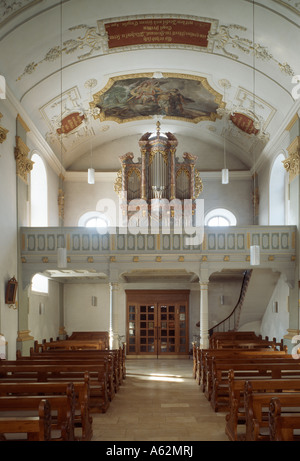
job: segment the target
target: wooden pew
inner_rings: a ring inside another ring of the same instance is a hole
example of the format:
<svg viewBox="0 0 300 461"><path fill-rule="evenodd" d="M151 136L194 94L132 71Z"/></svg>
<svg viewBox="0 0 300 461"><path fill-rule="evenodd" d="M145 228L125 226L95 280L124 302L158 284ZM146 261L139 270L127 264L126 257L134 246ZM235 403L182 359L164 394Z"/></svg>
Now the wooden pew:
<svg viewBox="0 0 300 461"><path fill-rule="evenodd" d="M53 395L48 395L45 397L50 404L52 420L52 432L51 441L75 441L75 427L74 423L75 413L75 399L73 386L70 382L67 387L66 394L57 396ZM14 396L0 397L0 416L5 417L11 414L14 416L22 416L25 412L31 416L37 413L41 399L41 396L30 396Z"/></svg>
<svg viewBox="0 0 300 461"><path fill-rule="evenodd" d="M86 350L92 349L101 350L105 350L105 343L101 340L71 340L69 339L67 340L51 341L43 343L42 346L43 350L59 349L70 350Z"/></svg>
<svg viewBox="0 0 300 461"><path fill-rule="evenodd" d="M105 413L109 406L109 401L107 393L107 367L100 364L91 364L87 363L83 364L61 364L57 365L41 364L35 364L35 365L19 363L15 365L6 365L0 362L0 382L11 382L22 381L43 382L56 381L83 382L85 373L89 371L90 379L90 411Z"/></svg>
<svg viewBox="0 0 300 461"><path fill-rule="evenodd" d="M293 391L300 392L300 379L265 379L262 377L252 381L234 377L234 370L229 370L229 411L225 418L226 424L225 431L230 441L245 440L246 435L245 432L245 418L244 395L246 382L249 386L251 385L253 393L260 392L289 392Z"/></svg>
<svg viewBox="0 0 300 461"><path fill-rule="evenodd" d="M56 350L41 352L34 352L32 349L29 357L23 357L19 354L17 354L17 360L27 361L36 360L62 360L66 361L71 360L81 362L85 362L87 361L97 363L107 359L108 365L108 373L110 376L110 381L111 388L108 392L111 399L118 390L123 381L123 372L120 357L121 351L117 350L113 351L94 351L96 353L91 353L92 351L64 350Z"/></svg>
<svg viewBox="0 0 300 461"><path fill-rule="evenodd" d="M243 340L237 339L239 340L216 340L216 349L229 349L238 348L251 349L260 348L258 349L265 348L269 348L275 350L276 350L277 347L281 348L282 347L281 343L277 343L273 341L265 340Z"/></svg>
<svg viewBox="0 0 300 461"><path fill-rule="evenodd" d="M210 348L215 348L216 346L216 340L227 339L239 339L244 340L242 339L251 340L257 340L262 339L261 335L257 336L254 331L228 331L226 332L215 332L210 336L209 340L209 344Z"/></svg>
<svg viewBox="0 0 300 461"><path fill-rule="evenodd" d="M66 382L12 382L6 383L0 382L0 401L2 397L15 396L40 396L40 398L44 398L44 396L55 395L67 395L68 383ZM90 441L93 435L92 424L92 418L89 411L89 392L90 394L89 385L89 375L87 372L84 377L84 382L78 382L72 383L73 385L75 397L75 410L74 421L75 427L81 427L81 437L76 437L80 440L85 441Z"/></svg>
<svg viewBox="0 0 300 461"><path fill-rule="evenodd" d="M300 423L300 410L296 415L294 412L290 414L281 412L282 401L277 397L272 397L270 402L269 413L269 425L270 441L299 441ZM295 432L299 432L296 435Z"/></svg>
<svg viewBox="0 0 300 461"><path fill-rule="evenodd" d="M71 334L68 338L68 339L73 340L100 340L103 342L106 349L109 349L109 335L108 331L76 331Z"/></svg>
<svg viewBox="0 0 300 461"><path fill-rule="evenodd" d="M245 441L270 441L269 416L269 411L270 403L272 398L280 398L281 408L286 407L286 410L289 414L294 406L298 414L300 410L300 393L293 392L291 393L273 393L275 392L269 393L264 392L262 393L253 393L248 386L247 393L246 390L244 396L245 402L246 434Z"/></svg>
<svg viewBox="0 0 300 461"><path fill-rule="evenodd" d="M252 358L257 357L257 358L264 357L278 357L287 356L286 351L275 351L268 349L234 349L230 350L222 349L201 349L198 354L198 362L196 379L198 384L201 386L203 392L205 392L206 381L207 379L207 374L211 369L211 362L213 357L225 358L223 359L226 360L232 357L234 358L243 357L246 361L248 357Z"/></svg>
<svg viewBox="0 0 300 461"><path fill-rule="evenodd" d="M79 349L75 350L68 350L68 352L75 352L80 354L88 353L91 357L101 355L105 356L108 354L112 354L118 357L119 379L120 384L126 377L126 370L125 359L126 361L125 352L125 344L123 347L118 349L108 350L103 351L103 350L92 349L82 350ZM47 353L54 352L52 353L66 352L66 350L62 348L61 349L43 350L42 344L35 344L34 348L31 348L30 353L31 356L42 353ZM17 360L19 357L17 352Z"/></svg>
<svg viewBox="0 0 300 461"><path fill-rule="evenodd" d="M38 408L38 415L29 417L24 416L14 417L0 417L0 441L8 440L6 439L5 434L26 434L27 440L30 441L51 441L51 410L50 403L45 399L41 399Z"/></svg>
<svg viewBox="0 0 300 461"><path fill-rule="evenodd" d="M48 355L50 356L44 357L45 356L35 357L21 358L15 361L11 361L7 360L0 362L0 371L1 369L1 363L14 366L21 365L46 365L48 364L53 366L58 365L63 365L68 366L73 365L79 366L86 367L86 365L98 367L102 369L106 376L107 390L107 396L111 402L115 395L115 390L116 388L114 380L115 376L114 375L113 364L110 362L108 357L104 357L96 359L92 359L88 357L81 359L76 358L61 356L52 356ZM107 365L107 371L104 371L106 367Z"/></svg>
<svg viewBox="0 0 300 461"><path fill-rule="evenodd" d="M202 358L203 362L201 365L201 375L199 380L199 384L201 387L203 392L207 394L208 399L210 400L210 394L211 390L208 386L212 385L209 380L211 379L213 373L212 368L213 360L222 360L227 363L231 361L235 361L241 359L246 362L256 360L260 360L273 359L280 358L285 360L289 356L283 351L275 351L267 349L259 350L238 349L230 350L226 350L221 349L215 350L205 353Z"/></svg>
<svg viewBox="0 0 300 461"><path fill-rule="evenodd" d="M259 377L282 379L280 378L291 378L291 377L300 379L300 364L291 358L282 359L273 357L273 358L266 359L262 358L248 359L247 363L242 359L231 360L227 362L223 360L217 360L213 358L212 363L212 371L208 373L207 382L207 389L205 393L206 397L210 400L212 408L216 411L222 410L227 412L229 409L229 397L228 374L230 368L234 370L235 376L250 380Z"/></svg>

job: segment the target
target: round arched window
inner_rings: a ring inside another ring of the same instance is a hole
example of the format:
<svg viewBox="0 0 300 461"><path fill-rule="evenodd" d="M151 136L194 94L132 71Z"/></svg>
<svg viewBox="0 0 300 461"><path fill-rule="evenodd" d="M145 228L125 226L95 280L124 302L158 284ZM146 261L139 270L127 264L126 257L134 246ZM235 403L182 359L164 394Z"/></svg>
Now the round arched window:
<svg viewBox="0 0 300 461"><path fill-rule="evenodd" d="M107 217L103 214L99 212L95 211L91 211L93 212L88 212L81 216L78 222L78 226L83 227L87 227L91 228L94 227L100 229L105 229L109 227L109 223Z"/></svg>
<svg viewBox="0 0 300 461"><path fill-rule="evenodd" d="M237 222L235 215L233 213L226 209L220 208L212 210L206 214L205 219L205 225L208 226L214 227L221 226L236 226Z"/></svg>

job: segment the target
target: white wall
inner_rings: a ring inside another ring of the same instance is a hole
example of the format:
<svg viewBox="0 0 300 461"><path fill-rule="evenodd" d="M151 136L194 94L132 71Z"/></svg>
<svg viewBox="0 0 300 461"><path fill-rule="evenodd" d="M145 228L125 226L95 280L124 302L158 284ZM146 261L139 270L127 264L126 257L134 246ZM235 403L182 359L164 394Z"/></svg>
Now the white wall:
<svg viewBox="0 0 300 461"><path fill-rule="evenodd" d="M66 332L70 335L74 331L109 331L109 288L108 284L85 283L71 284L64 284L64 315ZM93 307L91 301L92 296L97 296L97 306Z"/></svg>
<svg viewBox="0 0 300 461"><path fill-rule="evenodd" d="M48 340L51 338L56 339L59 333L59 286L57 282L49 281L49 291L48 295L34 293L29 290L29 318L28 316L30 334L37 340L40 342L44 339ZM44 309L40 309L42 303L44 305Z"/></svg>
<svg viewBox="0 0 300 461"><path fill-rule="evenodd" d="M14 276L17 278L17 220L16 187L16 164L14 156L15 139L16 131L16 115L7 100L1 100L0 111L3 115L0 125L9 130L6 140L0 146L0 205L1 227L0 252L0 333L2 333L8 343L8 352L9 358L15 358L18 321L18 311L11 309L5 303L5 293L7 281Z"/></svg>
<svg viewBox="0 0 300 461"><path fill-rule="evenodd" d="M287 329L289 326L289 321L288 302L289 290L288 286L285 281L283 276L281 275L275 288L265 312L261 322L261 334L263 337L267 336L272 340L274 336L279 342L286 335ZM278 303L278 313L273 312L273 303L277 301Z"/></svg>

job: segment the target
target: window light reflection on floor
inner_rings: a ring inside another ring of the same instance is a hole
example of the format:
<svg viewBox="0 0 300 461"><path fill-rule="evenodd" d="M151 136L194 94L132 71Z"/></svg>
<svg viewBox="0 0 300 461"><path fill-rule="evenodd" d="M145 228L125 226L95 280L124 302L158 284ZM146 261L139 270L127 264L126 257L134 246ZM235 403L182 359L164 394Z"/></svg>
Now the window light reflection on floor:
<svg viewBox="0 0 300 461"><path fill-rule="evenodd" d="M157 374L151 373L148 378L150 380L155 381L174 382L184 382L184 379L179 375L173 375Z"/></svg>

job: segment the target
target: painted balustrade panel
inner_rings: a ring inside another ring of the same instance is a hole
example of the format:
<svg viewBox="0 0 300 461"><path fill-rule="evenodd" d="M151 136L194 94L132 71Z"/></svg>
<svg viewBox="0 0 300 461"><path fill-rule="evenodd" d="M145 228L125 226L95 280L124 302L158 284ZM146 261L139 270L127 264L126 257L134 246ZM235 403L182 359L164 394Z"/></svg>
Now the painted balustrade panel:
<svg viewBox="0 0 300 461"><path fill-rule="evenodd" d="M21 235L21 252L23 256L38 254L49 255L55 253L60 246L66 246L69 254L101 254L150 253L197 253L204 254L219 253L230 254L249 253L250 245L259 245L262 253L275 254L295 254L296 226L250 226L246 227L221 227L217 228L205 227L203 234L176 233L172 232L148 233L126 233L124 229L110 229L100 232L95 228L22 228Z"/></svg>

